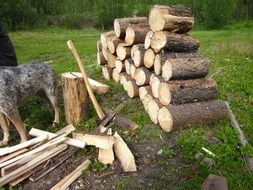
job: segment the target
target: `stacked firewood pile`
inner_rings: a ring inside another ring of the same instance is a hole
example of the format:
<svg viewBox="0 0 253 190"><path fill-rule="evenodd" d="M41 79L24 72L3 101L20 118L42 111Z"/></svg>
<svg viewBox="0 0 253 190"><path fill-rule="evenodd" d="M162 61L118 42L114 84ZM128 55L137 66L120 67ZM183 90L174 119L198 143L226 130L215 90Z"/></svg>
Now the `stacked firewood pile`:
<svg viewBox="0 0 253 190"><path fill-rule="evenodd" d="M168 132L177 128L197 124L205 124L212 123L227 116L227 108L224 102L217 100L217 85L215 81L211 79L205 79L210 65L209 61L198 53L199 45L199 41L187 33L193 28L194 20L190 9L183 7L155 5L150 11L149 17L120 18L114 20L114 30L101 34L101 38L97 45L97 63L102 66L102 72L105 79L109 80L112 78L114 81L122 83L130 98L139 97L151 119L155 124L159 123L162 129Z"/></svg>

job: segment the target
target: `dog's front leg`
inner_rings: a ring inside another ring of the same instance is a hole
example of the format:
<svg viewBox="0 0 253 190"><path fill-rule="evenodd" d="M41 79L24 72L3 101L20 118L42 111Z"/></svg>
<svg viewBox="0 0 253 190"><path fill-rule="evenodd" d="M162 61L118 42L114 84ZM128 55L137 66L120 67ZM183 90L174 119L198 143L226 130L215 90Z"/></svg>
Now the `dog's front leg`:
<svg viewBox="0 0 253 190"><path fill-rule="evenodd" d="M3 146L8 144L9 136L9 132L8 123L7 119L4 114L0 113L0 123L1 127L3 130L3 139L4 140L0 141L0 146Z"/></svg>
<svg viewBox="0 0 253 190"><path fill-rule="evenodd" d="M26 130L24 126L23 122L18 111L16 111L13 115L9 116L8 116L10 120L11 120L18 132L21 138L21 143L26 141L28 140Z"/></svg>
<svg viewBox="0 0 253 190"><path fill-rule="evenodd" d="M48 98L50 101L53 107L55 114L53 125L54 127L55 125L55 124L60 122L59 108L57 98L55 95L49 95Z"/></svg>

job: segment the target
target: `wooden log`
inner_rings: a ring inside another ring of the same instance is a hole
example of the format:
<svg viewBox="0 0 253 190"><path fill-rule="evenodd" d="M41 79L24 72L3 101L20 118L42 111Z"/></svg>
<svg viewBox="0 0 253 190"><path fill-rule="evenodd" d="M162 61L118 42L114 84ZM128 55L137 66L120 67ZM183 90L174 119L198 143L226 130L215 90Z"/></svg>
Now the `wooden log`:
<svg viewBox="0 0 253 190"><path fill-rule="evenodd" d="M189 8L181 7L174 7L166 6L156 5L150 10L149 19L149 23L151 28L154 32L163 30L180 33L184 33L189 31L193 28L194 22L194 18Z"/></svg>
<svg viewBox="0 0 253 190"><path fill-rule="evenodd" d="M130 75L126 73L122 73L121 75L120 73L120 82L123 86L123 87L126 92L128 87L127 86L127 82L132 79Z"/></svg>
<svg viewBox="0 0 253 190"><path fill-rule="evenodd" d="M139 25L132 25L127 27L126 31L125 42L127 45L131 45L135 44L144 43L145 41L146 34L150 31L150 29L148 25L147 26L143 26L143 24Z"/></svg>
<svg viewBox="0 0 253 190"><path fill-rule="evenodd" d="M108 149L112 148L112 147L116 140L113 136L107 136L95 135L85 134L77 133L73 133L73 138L77 140L85 142L88 145L92 145L97 147L98 148Z"/></svg>
<svg viewBox="0 0 253 190"><path fill-rule="evenodd" d="M107 52L109 51L106 49L102 48L102 53L106 61L108 61Z"/></svg>
<svg viewBox="0 0 253 190"><path fill-rule="evenodd" d="M211 124L217 121L226 117L227 117L228 111L226 106L225 103L219 100L212 100L210 101L202 102L190 103L178 105L170 105L166 107L162 107L159 111L158 116L158 120L161 127L164 131L168 132L179 129L181 127L189 127L193 125Z"/></svg>
<svg viewBox="0 0 253 190"><path fill-rule="evenodd" d="M134 65L137 67L143 66L144 65L144 61L145 49L143 44L139 44L138 46L136 45L137 46L133 52L132 58L134 62ZM133 46L132 50L134 48Z"/></svg>
<svg viewBox="0 0 253 190"><path fill-rule="evenodd" d="M130 74L130 65L135 63L133 61L130 57L129 59L126 59L125 62L125 70L127 74Z"/></svg>
<svg viewBox="0 0 253 190"><path fill-rule="evenodd" d="M163 76L158 76L154 74L152 74L150 78L150 82L149 82L151 89L152 94L154 98L159 98L159 87L161 82L165 82L162 77Z"/></svg>
<svg viewBox="0 0 253 190"><path fill-rule="evenodd" d="M114 151L116 156L119 160L124 171L127 172L132 172L137 171L137 170L134 157L130 150L126 144L123 140L116 131L114 135L114 136L116 139L116 141L114 145Z"/></svg>
<svg viewBox="0 0 253 190"><path fill-rule="evenodd" d="M7 155L3 156L1 156L0 160L0 164L13 158L19 156L19 155L24 153L28 151L30 149L25 148L23 149L21 149Z"/></svg>
<svg viewBox="0 0 253 190"><path fill-rule="evenodd" d="M161 82L159 86L159 100L163 105L174 104L180 104L193 102L200 101L205 101L213 99L217 99L218 95L217 85L215 81L210 79L197 79L193 80L178 80L165 82Z"/></svg>
<svg viewBox="0 0 253 190"><path fill-rule="evenodd" d="M100 40L103 48L107 50L108 49L107 44L107 43L108 38L115 36L115 32L114 31L110 31L108 32L102 33L100 36Z"/></svg>
<svg viewBox="0 0 253 190"><path fill-rule="evenodd" d="M117 37L123 39L125 38L126 30L129 25L133 24L146 23L148 24L148 21L146 17L136 17L132 18L118 18L114 20L114 30Z"/></svg>
<svg viewBox="0 0 253 190"><path fill-rule="evenodd" d="M88 105L89 99L87 90L82 76L80 77L68 72L69 73L64 73L62 74L63 88L64 106L65 114L65 119L68 124L72 123L76 125L79 121L88 117Z"/></svg>
<svg viewBox="0 0 253 190"><path fill-rule="evenodd" d="M97 53L97 64L99 65L103 65L107 64L107 61L104 56L102 51L98 52Z"/></svg>
<svg viewBox="0 0 253 190"><path fill-rule="evenodd" d="M88 159L86 160L73 171L61 180L54 186L49 190L64 190L68 188L75 180L83 174L82 172L88 168L91 163L92 162Z"/></svg>
<svg viewBox="0 0 253 190"><path fill-rule="evenodd" d="M107 43L108 51L109 49L110 53L115 54L116 52L116 50L119 44L124 42L124 41L115 36L112 37L107 39Z"/></svg>
<svg viewBox="0 0 253 190"><path fill-rule="evenodd" d="M109 149L105 149L99 148L98 159L98 161L104 164L113 164L114 158L114 156L113 147ZM108 129L107 135L112 135L112 130L110 129L112 128ZM105 111L106 115L108 115L110 114L107 114Z"/></svg>
<svg viewBox="0 0 253 190"><path fill-rule="evenodd" d="M120 43L117 48L116 51L118 58L123 61L123 60L127 59L131 57L131 47L127 46L125 45L127 44L121 43Z"/></svg>
<svg viewBox="0 0 253 190"><path fill-rule="evenodd" d="M149 84L151 73L147 68L143 67L140 67L136 69L135 75L134 79L135 79L137 85L140 86L141 86Z"/></svg>
<svg viewBox="0 0 253 190"><path fill-rule="evenodd" d="M97 41L97 52L101 52L102 50L102 45L101 41Z"/></svg>
<svg viewBox="0 0 253 190"><path fill-rule="evenodd" d="M159 32L155 32L152 38L151 42L151 46L155 53L157 53L161 51L161 49L162 49L167 52L195 52L198 50L199 46L199 41L192 37L188 35L184 34L178 34L165 31L157 31Z"/></svg>
<svg viewBox="0 0 253 190"><path fill-rule="evenodd" d="M147 94L151 94L152 92L151 93L151 88L148 84L147 86L143 86L139 87L139 96L141 101L145 96Z"/></svg>
<svg viewBox="0 0 253 190"><path fill-rule="evenodd" d="M150 48L151 46L151 40L153 36L153 31L149 31L146 35L144 42L144 47L146 50Z"/></svg>
<svg viewBox="0 0 253 190"><path fill-rule="evenodd" d="M127 81L127 85L126 85L128 96L131 98L137 97L139 94L139 88L136 84L136 82L132 79L131 79Z"/></svg>
<svg viewBox="0 0 253 190"><path fill-rule="evenodd" d="M147 107L149 108L147 108L149 116L151 120L154 124L158 124L158 114L159 110L163 107L161 103L160 103L158 99L155 99L154 98L150 99L147 103Z"/></svg>
<svg viewBox="0 0 253 190"><path fill-rule="evenodd" d="M139 44L134 44L131 48L131 57L133 60L133 55L135 50L140 49L142 49L144 46L145 45L141 43Z"/></svg>
<svg viewBox="0 0 253 190"><path fill-rule="evenodd" d="M119 83L120 80L120 76L116 68L114 68L112 74L112 78L115 82Z"/></svg>
<svg viewBox="0 0 253 190"><path fill-rule="evenodd" d="M171 79L185 79L200 78L205 77L208 73L208 71L210 63L207 59L199 58L178 58L174 59L167 59L162 67L162 75L165 81L166 80L167 81Z"/></svg>
<svg viewBox="0 0 253 190"><path fill-rule="evenodd" d="M148 102L154 98L149 94L146 94L142 100L142 103L146 112L149 113Z"/></svg>
<svg viewBox="0 0 253 190"><path fill-rule="evenodd" d="M51 149L46 151L45 153L37 157L30 162L29 162L23 166L19 167L18 169L11 173L7 175L1 177L0 180L0 186L6 185L8 183L22 175L29 171L38 166L42 163L58 154L67 148L67 145L63 144L61 144Z"/></svg>
<svg viewBox="0 0 253 190"><path fill-rule="evenodd" d="M109 67L113 69L114 67L115 69L115 65L116 59L117 57L108 51L107 51L108 65Z"/></svg>
<svg viewBox="0 0 253 190"><path fill-rule="evenodd" d="M125 66L124 61L119 60L121 59L116 58L115 67L118 73L124 72L125 70Z"/></svg>
<svg viewBox="0 0 253 190"><path fill-rule="evenodd" d="M130 64L130 75L133 79L135 76L136 68L134 64Z"/></svg>
<svg viewBox="0 0 253 190"><path fill-rule="evenodd" d="M153 68L154 64L155 56L156 56L154 51L152 49L148 49L148 51L147 49L144 55L144 63L145 67L149 68Z"/></svg>
<svg viewBox="0 0 253 190"><path fill-rule="evenodd" d="M112 76L112 73L113 69L107 65L103 65L105 66L102 66L102 72L103 76L106 80L110 80Z"/></svg>

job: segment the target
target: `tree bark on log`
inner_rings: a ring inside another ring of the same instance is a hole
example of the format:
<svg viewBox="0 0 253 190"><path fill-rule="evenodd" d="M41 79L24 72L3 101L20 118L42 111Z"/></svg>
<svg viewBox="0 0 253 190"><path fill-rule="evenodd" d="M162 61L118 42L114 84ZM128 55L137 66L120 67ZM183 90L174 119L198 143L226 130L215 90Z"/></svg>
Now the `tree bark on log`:
<svg viewBox="0 0 253 190"><path fill-rule="evenodd" d="M146 34L150 31L150 29L148 25L147 26L143 26L142 24L140 25L133 25L129 26L126 30L125 42L127 45L131 45L135 44L144 43L145 41Z"/></svg>
<svg viewBox="0 0 253 190"><path fill-rule="evenodd" d="M156 53L160 52L162 49L167 52L195 52L198 50L199 46L199 41L196 39L188 35L184 34L178 34L165 31L157 31L159 32L155 32L152 38L151 42L151 46L152 48L155 52Z"/></svg>
<svg viewBox="0 0 253 190"><path fill-rule="evenodd" d="M151 88L148 84L147 86L143 86L139 88L139 95L141 101L143 98L144 98L146 94L152 94L151 89Z"/></svg>
<svg viewBox="0 0 253 190"><path fill-rule="evenodd" d="M112 72L112 79L117 83L119 83L120 79L120 76L116 68L114 68Z"/></svg>
<svg viewBox="0 0 253 190"><path fill-rule="evenodd" d="M65 119L68 124L73 123L73 124L77 124L80 120L88 117L88 105L89 99L88 94L85 83L83 79L83 77L79 77L70 73L64 73L62 74L63 88L64 105L65 115Z"/></svg>
<svg viewBox="0 0 253 190"><path fill-rule="evenodd" d="M214 123L219 120L223 119L228 116L228 111L226 106L224 102L219 100L212 100L210 101L204 102L200 102L184 104L175 106L176 105L170 105L166 107L162 107L159 111L158 116L158 120L161 127L164 131L169 132L173 130L176 130L182 127L189 127L193 125L211 124Z"/></svg>
<svg viewBox="0 0 253 190"><path fill-rule="evenodd" d="M164 82L164 79L160 76L158 76L154 74L152 74L150 78L150 83L149 83L150 85L152 94L154 98L159 98L159 87L161 82Z"/></svg>
<svg viewBox="0 0 253 190"><path fill-rule="evenodd" d="M127 59L131 57L131 47L127 46L125 45L127 44L121 43L120 43L117 48L116 51L118 58L123 61L123 60Z"/></svg>
<svg viewBox="0 0 253 190"><path fill-rule="evenodd" d="M98 52L97 53L97 61L98 65L103 65L107 64L107 61L104 56L102 51Z"/></svg>
<svg viewBox="0 0 253 190"><path fill-rule="evenodd" d="M128 59L126 59L125 62L125 69L126 73L130 75L130 65L133 65L134 63L132 59L130 58Z"/></svg>
<svg viewBox="0 0 253 190"><path fill-rule="evenodd" d="M113 69L114 67L115 69L116 56L111 53L108 51L107 51L108 65L109 67Z"/></svg>
<svg viewBox="0 0 253 190"><path fill-rule="evenodd" d="M194 22L194 18L189 8L164 6L156 5L150 10L149 18L149 22L151 29L155 32L164 30L179 33L185 33L189 31L193 28Z"/></svg>
<svg viewBox="0 0 253 190"><path fill-rule="evenodd" d="M129 25L134 24L145 23L149 24L148 23L147 17L136 17L132 18L118 18L114 20L114 30L117 37L123 39L125 38L126 30Z"/></svg>
<svg viewBox="0 0 253 190"><path fill-rule="evenodd" d="M146 35L144 42L144 47L146 50L150 48L151 46L151 40L153 36L154 32L153 31L149 31Z"/></svg>
<svg viewBox="0 0 253 190"><path fill-rule="evenodd" d="M107 40L111 37L115 36L115 32L114 31L110 31L108 32L102 33L100 36L100 40L103 48L107 50L108 46L107 48Z"/></svg>
<svg viewBox="0 0 253 190"><path fill-rule="evenodd" d="M139 44L141 45L137 46L133 52L132 58L134 62L134 64L136 67L140 67L140 66L144 65L144 59L145 49L143 44ZM133 47L132 50L134 47L133 45Z"/></svg>
<svg viewBox="0 0 253 190"><path fill-rule="evenodd" d="M206 79L196 79L194 80L179 80L164 82L160 83L159 88L159 98L160 102L164 105L173 104L180 104L199 101L205 101L213 99L216 99L218 95L217 85L215 81L214 80Z"/></svg>
<svg viewBox="0 0 253 190"><path fill-rule="evenodd" d="M154 64L155 56L156 56L155 52L151 49L150 49L146 50L146 51L144 55L144 63L145 67L149 68L149 69L153 68Z"/></svg>
<svg viewBox="0 0 253 190"><path fill-rule="evenodd" d="M106 80L110 80L112 76L112 71L114 70L107 65L103 65L105 66L102 66L102 72L103 76Z"/></svg>
<svg viewBox="0 0 253 190"><path fill-rule="evenodd" d="M132 79L131 79L127 81L127 92L129 97L132 98L137 97L139 94L139 88L136 84L136 82Z"/></svg>
<svg viewBox="0 0 253 190"><path fill-rule="evenodd" d="M109 51L113 54L117 53L116 52L116 50L119 44L124 42L124 41L115 36L112 37L107 39L107 46Z"/></svg>
<svg viewBox="0 0 253 190"><path fill-rule="evenodd" d="M171 58L167 59L162 67L162 75L165 81L167 81L171 79L187 79L200 78L205 77L208 73L208 71L210 63L207 59L199 58L182 58L170 59Z"/></svg>
<svg viewBox="0 0 253 190"><path fill-rule="evenodd" d="M118 73L124 72L125 70L125 63L124 65L123 61L119 60L121 59L116 58L115 67Z"/></svg>
<svg viewBox="0 0 253 190"><path fill-rule="evenodd" d="M137 68L135 72L135 76L134 78L136 82L137 85L140 86L141 86L149 84L151 73L147 68L143 67L138 67L140 68Z"/></svg>

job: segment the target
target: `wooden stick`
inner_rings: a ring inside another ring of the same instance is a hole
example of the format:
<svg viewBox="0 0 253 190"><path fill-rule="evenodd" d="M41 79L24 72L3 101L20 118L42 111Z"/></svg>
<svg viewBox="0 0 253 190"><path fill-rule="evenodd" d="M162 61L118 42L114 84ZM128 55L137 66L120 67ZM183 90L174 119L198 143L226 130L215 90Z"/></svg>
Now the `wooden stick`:
<svg viewBox="0 0 253 190"><path fill-rule="evenodd" d="M15 157L28 151L28 149L26 148L19 150L15 152L9 154L0 158L0 163L2 163L13 158L14 157Z"/></svg>
<svg viewBox="0 0 253 190"><path fill-rule="evenodd" d="M88 159L80 165L72 172L61 180L54 186L49 190L63 190L67 189L67 187L75 181L78 177L82 175L82 171L87 169L88 167L91 163L92 162Z"/></svg>
<svg viewBox="0 0 253 190"><path fill-rule="evenodd" d="M79 56L73 43L70 39L67 43L68 46L74 56L75 57L81 71L82 72L85 83L90 97L93 104L98 115L101 120L105 117L105 115L101 109L98 103L91 87L89 83L87 75L84 69L84 67Z"/></svg>

